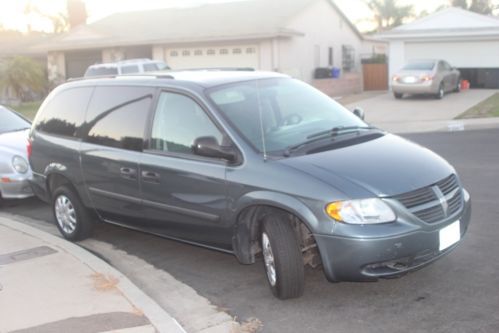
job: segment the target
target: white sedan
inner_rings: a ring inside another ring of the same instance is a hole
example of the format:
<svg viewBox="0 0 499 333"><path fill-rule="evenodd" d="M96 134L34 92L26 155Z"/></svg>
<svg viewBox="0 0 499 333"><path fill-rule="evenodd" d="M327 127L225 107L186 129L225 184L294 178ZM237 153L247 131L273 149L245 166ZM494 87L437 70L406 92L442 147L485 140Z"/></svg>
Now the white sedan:
<svg viewBox="0 0 499 333"><path fill-rule="evenodd" d="M5 107L0 105L0 201L3 199L21 199L29 197L33 195L31 188L28 181L32 175L29 165L27 155L28 134L32 123L17 113Z"/></svg>

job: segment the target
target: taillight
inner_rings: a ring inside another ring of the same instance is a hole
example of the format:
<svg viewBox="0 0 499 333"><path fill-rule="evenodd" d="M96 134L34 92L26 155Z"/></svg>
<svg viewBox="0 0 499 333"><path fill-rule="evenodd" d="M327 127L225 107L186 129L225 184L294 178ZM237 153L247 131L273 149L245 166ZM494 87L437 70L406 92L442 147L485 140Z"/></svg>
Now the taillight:
<svg viewBox="0 0 499 333"><path fill-rule="evenodd" d="M32 154L32 140L30 139L28 139L27 148L27 156L29 160Z"/></svg>

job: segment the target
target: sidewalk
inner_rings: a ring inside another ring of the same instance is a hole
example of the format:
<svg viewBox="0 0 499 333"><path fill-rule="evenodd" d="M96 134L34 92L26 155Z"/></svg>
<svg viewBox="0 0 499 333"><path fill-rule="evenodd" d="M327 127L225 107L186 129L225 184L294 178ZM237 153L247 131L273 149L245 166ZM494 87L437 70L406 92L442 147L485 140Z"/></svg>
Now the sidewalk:
<svg viewBox="0 0 499 333"><path fill-rule="evenodd" d="M53 332L95 333L100 332L145 333L159 332L180 333L185 332L174 319L119 272L103 261L76 245L18 222L0 217L0 333L13 332L34 332L38 333Z"/></svg>

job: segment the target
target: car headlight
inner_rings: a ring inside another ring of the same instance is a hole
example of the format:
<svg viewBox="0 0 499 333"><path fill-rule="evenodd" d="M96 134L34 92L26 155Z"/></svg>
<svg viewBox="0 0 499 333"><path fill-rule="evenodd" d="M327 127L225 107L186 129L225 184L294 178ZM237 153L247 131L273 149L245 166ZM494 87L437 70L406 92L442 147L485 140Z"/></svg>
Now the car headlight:
<svg viewBox="0 0 499 333"><path fill-rule="evenodd" d="M28 162L22 157L17 155L13 157L12 161L12 165L15 170L16 171L23 174L27 172L29 168Z"/></svg>
<svg viewBox="0 0 499 333"><path fill-rule="evenodd" d="M331 203L326 206L326 213L332 218L338 221L353 224L372 224L392 222L396 220L396 216L392 209L384 202L380 199L376 198L370 199L340 201Z"/></svg>

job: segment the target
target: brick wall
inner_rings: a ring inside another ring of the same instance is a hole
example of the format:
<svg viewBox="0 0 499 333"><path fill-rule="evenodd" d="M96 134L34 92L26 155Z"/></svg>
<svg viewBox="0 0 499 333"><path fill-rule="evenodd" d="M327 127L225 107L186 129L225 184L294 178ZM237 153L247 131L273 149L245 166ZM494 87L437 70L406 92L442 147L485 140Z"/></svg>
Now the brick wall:
<svg viewBox="0 0 499 333"><path fill-rule="evenodd" d="M361 93L363 90L363 86L362 77L360 73L345 73L341 75L341 77L336 79L332 78L322 79L315 79L311 82L313 86L329 96L334 97L349 95L357 93Z"/></svg>

